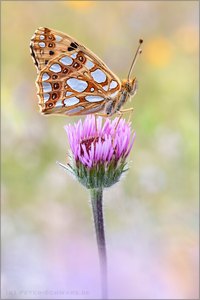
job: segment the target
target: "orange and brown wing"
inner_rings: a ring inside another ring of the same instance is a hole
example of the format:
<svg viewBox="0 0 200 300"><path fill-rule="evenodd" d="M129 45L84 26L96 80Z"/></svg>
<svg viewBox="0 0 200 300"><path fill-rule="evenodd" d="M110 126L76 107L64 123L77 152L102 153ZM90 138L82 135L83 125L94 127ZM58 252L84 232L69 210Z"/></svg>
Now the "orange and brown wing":
<svg viewBox="0 0 200 300"><path fill-rule="evenodd" d="M102 65L106 66L102 60L101 60L93 53L76 40L70 36L64 33L51 29L44 27L39 27L35 32L31 40L30 45L30 49L31 55L36 66L38 72L42 70L47 64L51 59L55 59L55 57L62 53L67 53L71 54L75 50L80 50L85 51L90 54L98 60Z"/></svg>
<svg viewBox="0 0 200 300"><path fill-rule="evenodd" d="M53 113L64 114L84 114L101 111L107 99L112 98L118 93L121 88L120 81L110 73L108 68L103 67L95 60L91 60L86 53L81 51L77 52L74 51L70 56L68 55L62 54L57 57L56 61L50 61L46 67L39 73L36 83L38 88L39 104L41 107L41 112L45 114Z"/></svg>
<svg viewBox="0 0 200 300"><path fill-rule="evenodd" d="M77 115L94 113L102 110L107 100L115 97L121 88L121 82L99 58L88 49L70 37L60 32L45 28L39 28L36 32L31 43L35 63L39 73L36 82L38 90L39 104L41 108L41 112L45 114L58 114ZM50 51L54 51L51 56Z"/></svg>

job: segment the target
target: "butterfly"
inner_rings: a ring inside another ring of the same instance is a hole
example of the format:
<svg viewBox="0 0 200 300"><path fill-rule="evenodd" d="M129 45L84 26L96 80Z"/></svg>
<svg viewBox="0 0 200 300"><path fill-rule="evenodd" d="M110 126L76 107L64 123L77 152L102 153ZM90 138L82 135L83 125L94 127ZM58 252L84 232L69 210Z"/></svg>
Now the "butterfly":
<svg viewBox="0 0 200 300"><path fill-rule="evenodd" d="M136 78L130 79L131 72L138 56L141 52L141 45L143 41L139 39L139 44L129 71L127 79L121 82L119 78L107 67L105 63L92 52L80 43L70 36L58 31L43 27L41 27L35 31L30 43L30 52L37 70L38 75L36 80L37 92L39 99L40 113L45 114L84 115L98 113L105 116L111 116L117 112L120 112L123 105L131 96L135 95L137 88L137 82Z"/></svg>

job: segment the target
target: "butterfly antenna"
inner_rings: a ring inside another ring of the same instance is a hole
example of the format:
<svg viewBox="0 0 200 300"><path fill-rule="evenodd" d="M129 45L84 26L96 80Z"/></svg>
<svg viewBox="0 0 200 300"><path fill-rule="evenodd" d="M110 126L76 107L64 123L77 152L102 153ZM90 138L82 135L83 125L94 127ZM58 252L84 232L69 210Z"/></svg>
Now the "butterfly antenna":
<svg viewBox="0 0 200 300"><path fill-rule="evenodd" d="M136 63L137 59L140 53L141 54L142 52L141 45L143 42L143 41L141 38L139 41L139 44L133 59L130 69L128 75L128 81L130 80L130 76L133 69Z"/></svg>

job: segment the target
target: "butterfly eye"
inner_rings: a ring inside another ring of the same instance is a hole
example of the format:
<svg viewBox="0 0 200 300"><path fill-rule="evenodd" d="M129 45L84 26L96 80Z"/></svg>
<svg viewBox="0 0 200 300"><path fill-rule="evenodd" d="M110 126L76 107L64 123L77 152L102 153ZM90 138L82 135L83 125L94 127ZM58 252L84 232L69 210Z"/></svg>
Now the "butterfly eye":
<svg viewBox="0 0 200 300"><path fill-rule="evenodd" d="M54 79L54 80L58 78L58 75L52 75L52 79Z"/></svg>
<svg viewBox="0 0 200 300"><path fill-rule="evenodd" d="M55 44L54 43L50 43L49 42L48 47L53 48L51 47L55 47Z"/></svg>
<svg viewBox="0 0 200 300"><path fill-rule="evenodd" d="M49 55L53 55L54 53L55 52L50 50L49 53Z"/></svg>

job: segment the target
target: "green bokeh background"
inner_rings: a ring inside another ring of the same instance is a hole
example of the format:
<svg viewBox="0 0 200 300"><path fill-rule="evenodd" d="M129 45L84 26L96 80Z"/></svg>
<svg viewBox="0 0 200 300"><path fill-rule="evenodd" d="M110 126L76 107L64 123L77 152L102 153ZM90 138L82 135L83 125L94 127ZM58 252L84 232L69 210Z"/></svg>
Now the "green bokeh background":
<svg viewBox="0 0 200 300"><path fill-rule="evenodd" d="M132 123L137 135L133 150L129 158L130 169L126 177L118 184L104 193L106 232L108 250L110 298L143 299L198 299L198 144L198 90L199 24L198 13L199 3L195 1L2 1L1 22L2 44L2 86L1 90L2 108L2 287L3 297L7 299L46 299L53 298L73 299L99 298L98 257L87 191L59 168L55 161L65 163L68 146L64 125L78 120L78 117L43 116L39 114L35 85L36 73L29 51L30 38L38 27L44 26L65 32L74 37L93 51L122 79L126 77L139 37L144 39L143 52L133 72L139 82L138 93L126 107L134 107Z"/></svg>

